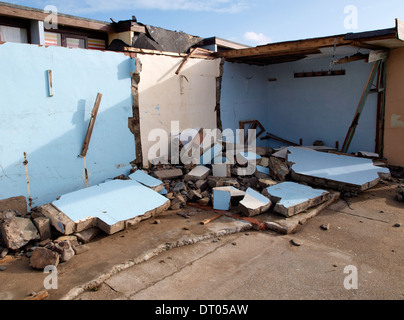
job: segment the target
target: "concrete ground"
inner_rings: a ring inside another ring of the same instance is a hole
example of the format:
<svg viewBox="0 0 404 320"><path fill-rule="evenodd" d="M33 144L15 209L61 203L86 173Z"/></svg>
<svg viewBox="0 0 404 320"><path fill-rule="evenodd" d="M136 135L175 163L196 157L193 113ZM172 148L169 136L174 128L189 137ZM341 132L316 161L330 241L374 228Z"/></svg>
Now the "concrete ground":
<svg viewBox="0 0 404 320"><path fill-rule="evenodd" d="M58 289L49 291L49 299L104 300L118 299L123 300L188 300L193 299L224 300L311 299L338 300L343 299L404 300L404 204L394 200L397 182L387 182L362 193L357 197L339 201L310 220L293 235L281 235L271 231L255 231L249 223L222 217L204 226L198 222L214 214L193 208L185 209L195 214L185 219L175 212L169 211L158 218L161 223L153 225L154 219L145 221L124 231L111 236L101 236L89 244L90 250L58 266ZM38 292L43 289L43 281L47 274L30 269L26 256L6 264L7 270L0 272L0 299L24 299L32 291ZM343 283L354 284L352 269L343 272L346 266L354 266L357 271L358 289L347 290ZM329 224L329 230L320 229L321 224ZM291 243L292 239L301 245L297 246ZM395 227L395 223L401 223L401 227Z"/></svg>

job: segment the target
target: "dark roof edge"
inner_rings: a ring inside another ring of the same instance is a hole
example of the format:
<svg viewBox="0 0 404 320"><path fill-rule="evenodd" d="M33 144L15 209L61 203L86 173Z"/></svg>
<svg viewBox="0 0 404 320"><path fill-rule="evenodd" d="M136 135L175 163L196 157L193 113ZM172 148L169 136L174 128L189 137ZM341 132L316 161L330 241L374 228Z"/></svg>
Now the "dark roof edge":
<svg viewBox="0 0 404 320"><path fill-rule="evenodd" d="M0 6L6 6L12 8L24 10L34 12L45 13L45 11L40 9L24 6L13 4L8 3L0 1ZM74 19L79 20L91 22L101 23L106 25L110 25L110 23L105 21L98 20L81 17L65 14L57 12L58 16Z"/></svg>

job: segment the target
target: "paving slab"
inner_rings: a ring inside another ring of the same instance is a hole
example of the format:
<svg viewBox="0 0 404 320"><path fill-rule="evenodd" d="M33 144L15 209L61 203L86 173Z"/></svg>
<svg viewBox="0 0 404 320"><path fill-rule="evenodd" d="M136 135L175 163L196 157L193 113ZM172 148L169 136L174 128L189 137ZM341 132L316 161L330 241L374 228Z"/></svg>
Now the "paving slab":
<svg viewBox="0 0 404 320"><path fill-rule="evenodd" d="M315 185L324 187L333 188L346 191L364 191L376 185L381 179L390 177L390 173L389 169L380 167L374 165L372 160L368 159L331 153L320 152L301 148L289 147L288 150L287 160L291 165L292 177L294 181L300 182L304 182Z"/></svg>
<svg viewBox="0 0 404 320"><path fill-rule="evenodd" d="M96 226L108 234L112 234L122 230L128 225L135 224L143 220L151 217L168 209L170 202L167 198L163 196L151 189L134 180L113 180L105 183L94 186L67 194L62 195L60 199L55 201L51 205L47 205L40 207L42 214L51 219L52 224L57 230L66 235L76 232L79 232Z"/></svg>
<svg viewBox="0 0 404 320"><path fill-rule="evenodd" d="M319 204L328 200L330 195L328 191L320 189L315 189L308 186L292 182L283 182L276 185L265 188L263 193L275 204L274 211L287 217L289 217L299 213L311 207Z"/></svg>

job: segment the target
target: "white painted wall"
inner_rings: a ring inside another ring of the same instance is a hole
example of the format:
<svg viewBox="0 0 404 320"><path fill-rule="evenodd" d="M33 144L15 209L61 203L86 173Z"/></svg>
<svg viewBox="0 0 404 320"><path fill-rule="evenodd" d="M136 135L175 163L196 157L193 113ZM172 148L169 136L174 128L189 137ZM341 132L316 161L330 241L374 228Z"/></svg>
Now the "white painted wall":
<svg viewBox="0 0 404 320"><path fill-rule="evenodd" d="M179 121L179 127L180 131L190 128L197 128L212 129L216 128L216 79L219 75L220 59L211 60L199 59L189 59L178 76L175 73L184 58L159 55L138 54L137 58L142 62L142 70L140 74L139 93L139 105L143 161L145 165L152 159L148 159L148 150L157 143L148 139L150 131L157 128L165 130L169 134L171 130L171 121Z"/></svg>

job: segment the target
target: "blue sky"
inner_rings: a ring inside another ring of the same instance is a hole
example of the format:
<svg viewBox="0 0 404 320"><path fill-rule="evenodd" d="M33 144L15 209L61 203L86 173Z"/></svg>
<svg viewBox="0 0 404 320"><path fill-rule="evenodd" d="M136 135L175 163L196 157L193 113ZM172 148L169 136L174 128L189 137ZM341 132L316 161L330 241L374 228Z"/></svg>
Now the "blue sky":
<svg viewBox="0 0 404 320"><path fill-rule="evenodd" d="M260 44L333 35L395 27L395 17L404 20L404 0L398 0L341 0L328 1L320 0L258 0L254 1L238 0L89 0L10 0L6 2L42 9L49 5L57 6L58 12L99 20L108 21L112 18L116 21L131 19L132 15L136 16L139 22L172 30L182 31L202 37L208 37L215 36L253 46ZM348 24L355 29L346 29L346 21L351 22L355 20L356 24ZM352 9L343 13L347 6Z"/></svg>

